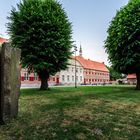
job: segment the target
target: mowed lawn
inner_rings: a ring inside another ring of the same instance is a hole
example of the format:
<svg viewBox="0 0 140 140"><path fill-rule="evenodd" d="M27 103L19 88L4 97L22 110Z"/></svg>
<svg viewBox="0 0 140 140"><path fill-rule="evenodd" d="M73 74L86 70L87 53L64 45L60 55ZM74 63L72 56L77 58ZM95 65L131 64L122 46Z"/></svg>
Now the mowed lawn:
<svg viewBox="0 0 140 140"><path fill-rule="evenodd" d="M49 91L41 91L38 89L22 89L19 101L19 113L18 118L14 120L9 124L5 126L0 126L0 140L140 140L140 91L136 91L133 87L109 86L92 86L88 87L79 87L76 89L72 87L60 88L53 88Z"/></svg>

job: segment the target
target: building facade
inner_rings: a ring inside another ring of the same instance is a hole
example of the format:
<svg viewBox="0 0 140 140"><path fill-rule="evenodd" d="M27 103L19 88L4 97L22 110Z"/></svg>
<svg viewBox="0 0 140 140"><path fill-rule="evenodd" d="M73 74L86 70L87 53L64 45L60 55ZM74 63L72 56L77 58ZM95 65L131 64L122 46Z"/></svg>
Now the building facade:
<svg viewBox="0 0 140 140"><path fill-rule="evenodd" d="M127 83L132 85L137 83L136 74L128 74L127 77Z"/></svg>
<svg viewBox="0 0 140 140"><path fill-rule="evenodd" d="M69 58L69 64L67 69L56 73L54 76L50 76L50 79L49 77L48 82L49 86L56 85L74 85L75 83L75 81L77 85L84 83L84 79L83 75L84 76L83 72L84 72L82 65L76 60L75 60L73 56L70 60ZM41 83L41 82L37 74L38 73L31 73L29 74L27 69L23 69L22 67L21 72L21 86L24 87L30 87L28 86L35 87L39 87ZM76 79L75 77L76 75Z"/></svg>
<svg viewBox="0 0 140 140"><path fill-rule="evenodd" d="M77 56L76 59L76 60L80 62L83 67L84 71L84 84L105 84L109 83L110 79L108 78L110 78L109 74L109 70L107 68L104 63L102 63L90 60L91 59L86 59L81 56Z"/></svg>
<svg viewBox="0 0 140 140"><path fill-rule="evenodd" d="M90 84L92 85L105 84L109 83L110 79L109 78L109 72L107 68L104 63L102 63L90 60L91 59L86 59L83 57L82 56L82 49L80 45L80 47L79 56L73 57L70 58L68 62L69 64L67 69L65 70L61 70L61 71L56 73L54 76L50 76L48 83L50 85L79 85L86 84L84 85ZM35 73L28 74L27 69L22 69L21 72L21 85L24 86L30 86L28 85L35 86L40 86L40 80L37 74Z"/></svg>
<svg viewBox="0 0 140 140"><path fill-rule="evenodd" d="M100 63L87 59L82 58L84 57L78 56L76 58L72 57L73 58L69 59L69 64L67 69L56 73L54 76L50 76L49 80L48 78L48 83L50 86L55 85L76 85L74 84L80 85L84 84L86 85L93 84L91 85L105 84L109 83L109 72L104 63ZM39 87L41 82L37 74L38 73L28 73L27 69L22 69L21 72L21 83L22 87L26 87L30 86L35 87Z"/></svg>
<svg viewBox="0 0 140 140"><path fill-rule="evenodd" d="M21 86L24 87L31 87L29 86L34 87L36 87L40 85L40 80L37 74L38 73L33 73L33 72L29 74L27 69L26 68L22 68L21 71Z"/></svg>
<svg viewBox="0 0 140 140"><path fill-rule="evenodd" d="M6 39L2 37L0 37L0 46L3 44L1 43L8 42L8 39Z"/></svg>
<svg viewBox="0 0 140 140"><path fill-rule="evenodd" d="M76 84L80 84L84 83L84 73L83 75L84 71L82 66L74 57L70 59L69 60L69 64L67 69L65 70L63 70L59 72L60 82L63 86L63 84L68 85L74 85L76 81Z"/></svg>

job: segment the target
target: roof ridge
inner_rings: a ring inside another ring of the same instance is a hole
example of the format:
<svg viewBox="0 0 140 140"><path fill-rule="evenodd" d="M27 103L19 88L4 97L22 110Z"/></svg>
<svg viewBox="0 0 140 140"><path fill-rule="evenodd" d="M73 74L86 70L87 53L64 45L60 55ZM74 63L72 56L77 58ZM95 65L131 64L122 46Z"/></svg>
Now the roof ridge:
<svg viewBox="0 0 140 140"><path fill-rule="evenodd" d="M87 59L83 58L83 59L94 62L102 64L104 64L104 62L100 62L89 59Z"/></svg>
<svg viewBox="0 0 140 140"><path fill-rule="evenodd" d="M105 64L103 63L105 62L100 62L91 60L89 59L85 59L85 58L80 56L76 56L76 58L81 64L84 68L98 70L100 71L104 71L108 72L108 70Z"/></svg>

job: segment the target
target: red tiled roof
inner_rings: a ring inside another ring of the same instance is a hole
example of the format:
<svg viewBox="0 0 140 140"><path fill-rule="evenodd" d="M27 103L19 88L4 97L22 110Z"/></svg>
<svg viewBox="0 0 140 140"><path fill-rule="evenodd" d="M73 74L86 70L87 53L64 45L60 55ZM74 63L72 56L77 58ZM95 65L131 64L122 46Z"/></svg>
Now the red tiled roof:
<svg viewBox="0 0 140 140"><path fill-rule="evenodd" d="M136 74L128 74L127 77L127 79L136 79Z"/></svg>
<svg viewBox="0 0 140 140"><path fill-rule="evenodd" d="M76 60L80 62L82 66L86 69L90 69L102 71L109 72L109 71L105 65L106 64L94 61L88 59L84 59L84 58L80 56L76 56Z"/></svg>
<svg viewBox="0 0 140 140"><path fill-rule="evenodd" d="M8 41L9 40L1 37L0 38L0 44L1 44Z"/></svg>

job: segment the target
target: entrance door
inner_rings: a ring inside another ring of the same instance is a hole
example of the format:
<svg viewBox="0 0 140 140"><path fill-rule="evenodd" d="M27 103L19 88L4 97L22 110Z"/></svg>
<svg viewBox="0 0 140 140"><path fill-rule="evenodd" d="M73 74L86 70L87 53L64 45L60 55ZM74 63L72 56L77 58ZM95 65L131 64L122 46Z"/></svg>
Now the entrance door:
<svg viewBox="0 0 140 140"><path fill-rule="evenodd" d="M56 78L56 84L59 84L59 78Z"/></svg>

